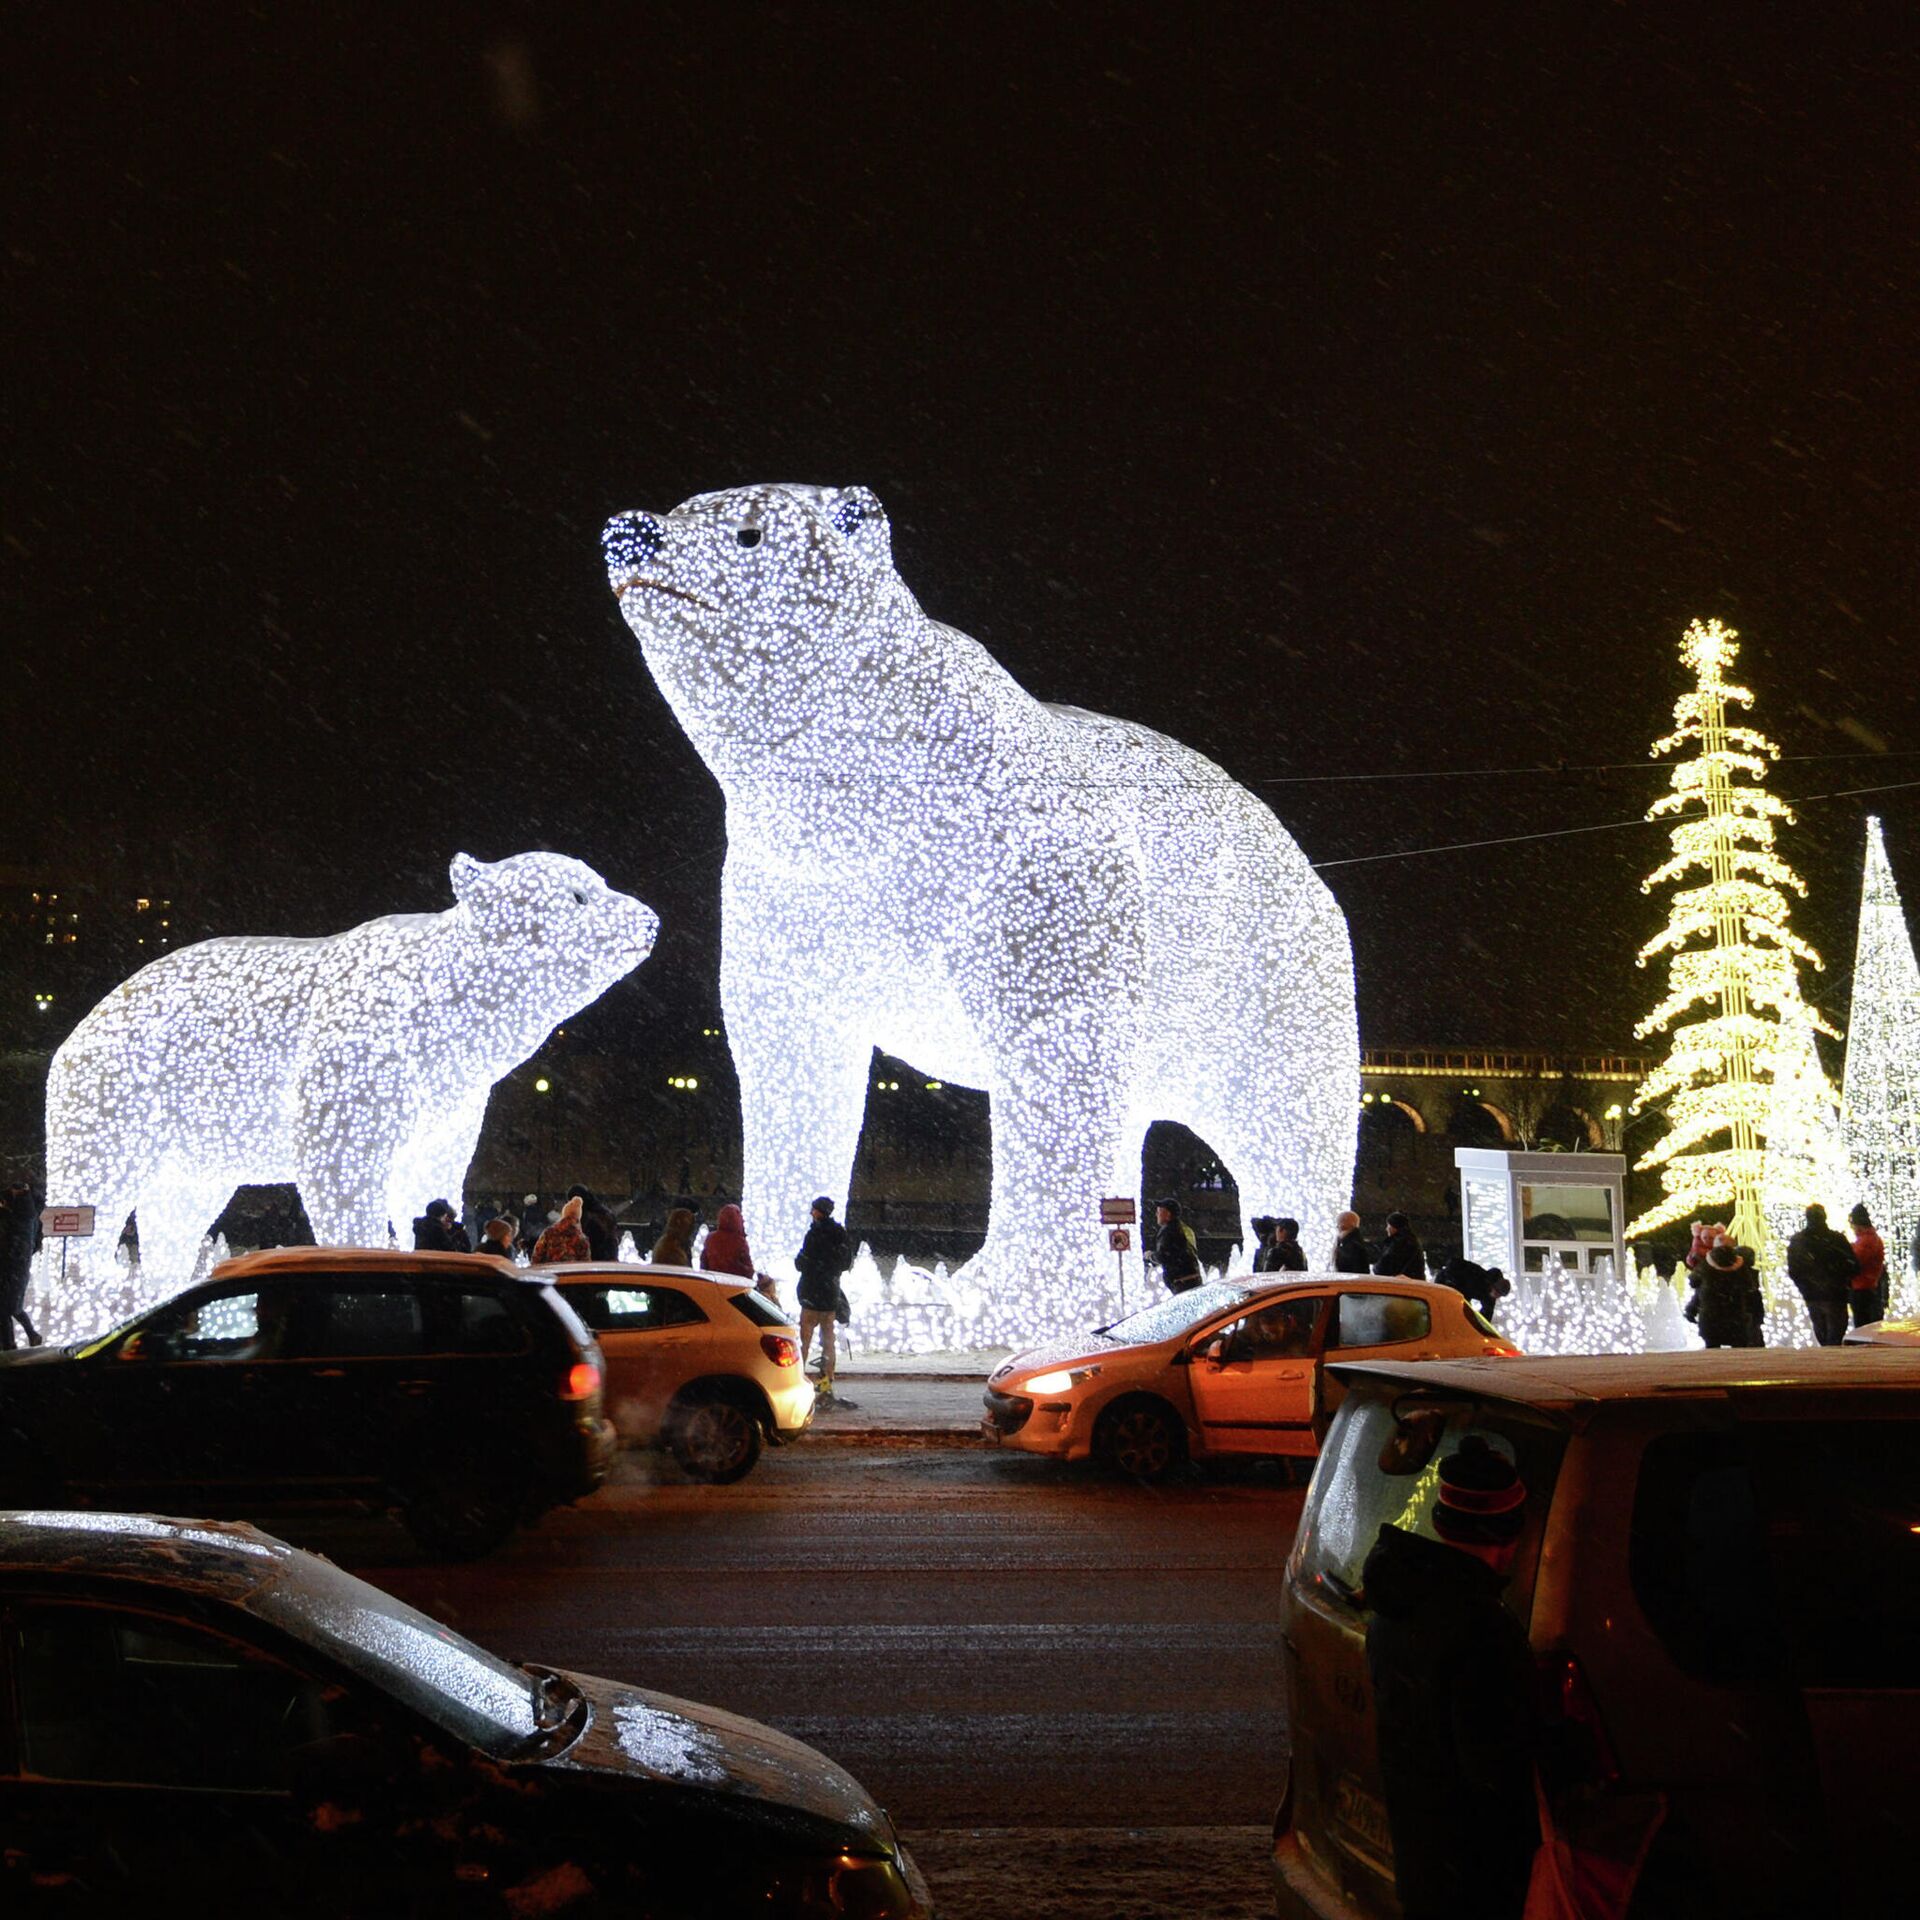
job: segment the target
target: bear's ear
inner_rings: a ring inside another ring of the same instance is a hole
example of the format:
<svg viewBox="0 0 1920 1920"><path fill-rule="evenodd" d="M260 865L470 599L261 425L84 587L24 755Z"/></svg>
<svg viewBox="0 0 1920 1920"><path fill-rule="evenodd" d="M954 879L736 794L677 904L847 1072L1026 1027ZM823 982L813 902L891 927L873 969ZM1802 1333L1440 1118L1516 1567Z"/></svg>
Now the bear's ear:
<svg viewBox="0 0 1920 1920"><path fill-rule="evenodd" d="M455 901L465 903L474 892L485 869L485 864L464 852L458 852L452 859L449 871Z"/></svg>
<svg viewBox="0 0 1920 1920"><path fill-rule="evenodd" d="M828 517L838 533L853 546L883 560L890 560L890 529L886 512L875 494L865 487L858 486L838 490Z"/></svg>

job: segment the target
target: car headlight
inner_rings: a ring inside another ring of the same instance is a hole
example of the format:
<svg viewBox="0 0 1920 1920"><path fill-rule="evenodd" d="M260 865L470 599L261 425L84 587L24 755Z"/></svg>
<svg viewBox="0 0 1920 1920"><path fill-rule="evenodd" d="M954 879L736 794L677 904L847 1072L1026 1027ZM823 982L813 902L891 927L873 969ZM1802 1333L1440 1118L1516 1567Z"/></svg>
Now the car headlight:
<svg viewBox="0 0 1920 1920"><path fill-rule="evenodd" d="M1043 1397L1067 1392L1100 1373L1101 1367L1096 1364L1079 1368L1054 1370L1033 1376L1019 1385L1025 1393Z"/></svg>

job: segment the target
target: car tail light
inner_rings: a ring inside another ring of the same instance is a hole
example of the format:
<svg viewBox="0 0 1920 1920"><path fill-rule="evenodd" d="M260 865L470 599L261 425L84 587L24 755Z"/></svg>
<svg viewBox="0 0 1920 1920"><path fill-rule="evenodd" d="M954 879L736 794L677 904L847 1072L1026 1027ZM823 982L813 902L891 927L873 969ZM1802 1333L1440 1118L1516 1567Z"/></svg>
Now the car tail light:
<svg viewBox="0 0 1920 1920"><path fill-rule="evenodd" d="M1620 1769L1595 1700L1580 1664L1572 1651L1559 1650L1540 1657L1540 1669L1548 1698L1545 1703L1550 1716L1557 1718L1567 1737L1564 1742L1566 1763L1592 1783L1606 1788L1618 1784Z"/></svg>
<svg viewBox="0 0 1920 1920"><path fill-rule="evenodd" d="M599 1392L602 1382L601 1368L591 1361L579 1361L570 1367L561 1390L561 1399L572 1402L586 1401Z"/></svg>
<svg viewBox="0 0 1920 1920"><path fill-rule="evenodd" d="M798 1365L799 1355L797 1344L791 1337L769 1333L760 1335L760 1346L769 1360L779 1367L792 1367Z"/></svg>

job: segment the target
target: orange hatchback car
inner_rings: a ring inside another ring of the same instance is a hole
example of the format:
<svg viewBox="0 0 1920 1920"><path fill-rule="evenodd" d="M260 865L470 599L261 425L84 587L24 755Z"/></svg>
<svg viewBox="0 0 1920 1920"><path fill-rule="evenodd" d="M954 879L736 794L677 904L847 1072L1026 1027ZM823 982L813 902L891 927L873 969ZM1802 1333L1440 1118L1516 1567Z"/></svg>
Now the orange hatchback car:
<svg viewBox="0 0 1920 1920"><path fill-rule="evenodd" d="M815 1389L801 1367L797 1330L780 1309L742 1280L687 1268L613 1263L536 1268L595 1335L606 1369L605 1404L623 1443L667 1448L690 1478L718 1484L738 1480L754 1467L765 1440L777 1444L797 1438L813 1418Z"/></svg>
<svg viewBox="0 0 1920 1920"><path fill-rule="evenodd" d="M1230 1278L1173 1295L1086 1336L1015 1355L987 1381L982 1436L995 1444L1074 1460L1094 1455L1135 1478L1154 1479L1184 1458L1254 1455L1312 1457L1344 1389L1323 1373L1325 1360L1463 1358L1519 1352L1452 1287L1376 1276L1289 1274Z"/></svg>

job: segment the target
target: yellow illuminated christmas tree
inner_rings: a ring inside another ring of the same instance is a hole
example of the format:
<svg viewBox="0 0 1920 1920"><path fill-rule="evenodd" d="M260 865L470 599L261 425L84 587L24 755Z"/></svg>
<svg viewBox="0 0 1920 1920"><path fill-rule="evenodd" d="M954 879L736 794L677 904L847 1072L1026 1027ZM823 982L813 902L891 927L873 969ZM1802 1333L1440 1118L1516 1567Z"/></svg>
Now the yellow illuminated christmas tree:
<svg viewBox="0 0 1920 1920"><path fill-rule="evenodd" d="M1795 1133L1828 1128L1834 1099L1816 1057L1808 1068L1810 1032L1837 1034L1802 998L1798 965L1823 963L1789 928L1788 890L1805 896L1805 883L1773 850L1775 825L1793 822L1791 808L1761 785L1778 749L1764 734L1727 719L1727 707L1751 708L1754 694L1724 677L1738 650L1734 629L1695 621L1681 640L1681 658L1697 679L1674 707L1675 731L1653 744L1655 757L1697 748L1671 770L1670 789L1649 810L1649 819L1672 818L1670 858L1643 882L1643 893L1679 880L1666 927L1640 951L1639 965L1668 956L1668 992L1635 1031L1669 1033L1667 1058L1639 1086L1633 1108L1664 1107L1669 1131L1638 1165L1661 1172L1666 1196L1633 1224L1636 1234L1705 1215L1729 1220L1736 1239L1759 1250L1766 1246L1769 1172L1778 1186L1780 1158L1768 1167L1768 1138L1793 1120Z"/></svg>

